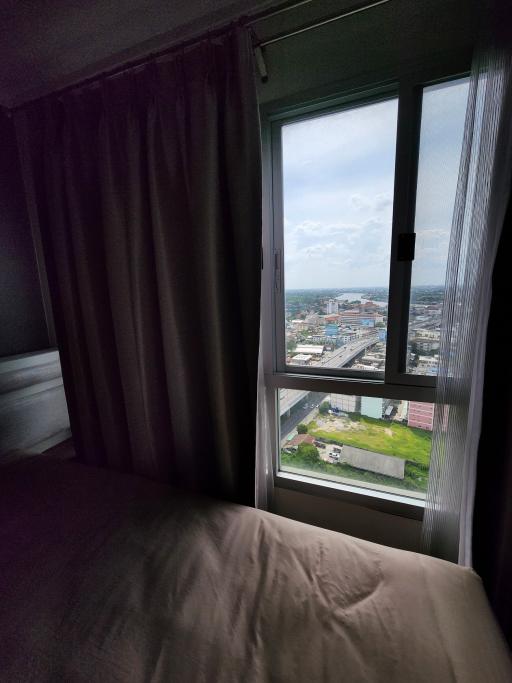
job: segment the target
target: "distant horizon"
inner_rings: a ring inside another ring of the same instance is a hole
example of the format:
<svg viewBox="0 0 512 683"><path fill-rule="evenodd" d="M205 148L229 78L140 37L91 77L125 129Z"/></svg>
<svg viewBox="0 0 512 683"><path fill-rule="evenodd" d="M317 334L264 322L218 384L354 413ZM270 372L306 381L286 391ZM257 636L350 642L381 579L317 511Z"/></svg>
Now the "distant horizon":
<svg viewBox="0 0 512 683"><path fill-rule="evenodd" d="M389 286L381 285L366 285L358 287L356 286L345 287L341 286L325 287L301 287L285 288L285 292L298 291L323 291L342 290L348 292L363 292L372 289L384 289L389 290ZM425 284L423 285L411 285L411 290L415 289L432 288L444 288L446 284Z"/></svg>

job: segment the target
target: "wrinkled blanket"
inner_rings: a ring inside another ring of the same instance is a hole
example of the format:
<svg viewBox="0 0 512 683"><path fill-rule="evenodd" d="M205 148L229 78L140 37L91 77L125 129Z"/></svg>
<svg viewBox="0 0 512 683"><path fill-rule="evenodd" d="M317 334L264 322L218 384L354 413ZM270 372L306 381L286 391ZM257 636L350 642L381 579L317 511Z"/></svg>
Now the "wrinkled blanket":
<svg viewBox="0 0 512 683"><path fill-rule="evenodd" d="M330 682L512 682L512 670L506 646L490 612L479 578L470 570L421 555L384 547L245 507L181 495L171 489L141 479L68 462L37 460L0 469L0 681L50 683L171 682L183 683Z"/></svg>

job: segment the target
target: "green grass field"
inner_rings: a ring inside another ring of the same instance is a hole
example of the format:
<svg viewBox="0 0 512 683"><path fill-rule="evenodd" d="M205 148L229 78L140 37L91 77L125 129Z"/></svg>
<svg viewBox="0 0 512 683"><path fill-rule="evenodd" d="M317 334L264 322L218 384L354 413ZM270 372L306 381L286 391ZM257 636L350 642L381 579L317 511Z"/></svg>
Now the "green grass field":
<svg viewBox="0 0 512 683"><path fill-rule="evenodd" d="M325 439L329 441L352 446L402 458L410 462L428 467L430 461L431 439L431 432L406 426L382 420L351 414L349 420L357 422L365 428L357 431L349 429L333 431L327 431L320 429L315 421L309 423L308 431L313 437ZM339 418L327 417L331 422Z"/></svg>

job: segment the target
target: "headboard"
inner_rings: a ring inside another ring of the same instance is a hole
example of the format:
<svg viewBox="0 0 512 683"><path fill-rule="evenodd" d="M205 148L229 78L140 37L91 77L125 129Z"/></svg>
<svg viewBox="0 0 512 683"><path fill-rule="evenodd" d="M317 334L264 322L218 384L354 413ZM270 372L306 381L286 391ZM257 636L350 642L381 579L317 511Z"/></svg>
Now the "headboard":
<svg viewBox="0 0 512 683"><path fill-rule="evenodd" d="M46 350L45 351L14 356L0 359L0 462L7 461L21 451L28 454L41 452L69 438L71 435L58 350Z"/></svg>

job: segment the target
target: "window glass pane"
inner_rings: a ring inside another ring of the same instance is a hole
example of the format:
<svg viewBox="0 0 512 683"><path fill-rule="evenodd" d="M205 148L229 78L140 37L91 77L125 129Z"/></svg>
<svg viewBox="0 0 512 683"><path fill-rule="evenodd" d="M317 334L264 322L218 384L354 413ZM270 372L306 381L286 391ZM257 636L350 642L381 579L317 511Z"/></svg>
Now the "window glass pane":
<svg viewBox="0 0 512 683"><path fill-rule="evenodd" d="M387 327L387 313L397 117L397 98L285 125L282 130L284 238L285 323L286 360L289 365L331 368L352 368L371 372L384 370Z"/></svg>
<svg viewBox="0 0 512 683"><path fill-rule="evenodd" d="M415 374L437 375L441 315L444 296L447 257L461 152L469 80L465 78L425 88L423 92L415 222L416 242L416 253L412 268L410 313L409 318L407 370Z"/></svg>
<svg viewBox="0 0 512 683"><path fill-rule="evenodd" d="M280 470L304 474L327 480L421 498L425 497L428 479L434 410L434 404L387 399L280 389L279 394L280 438Z"/></svg>

